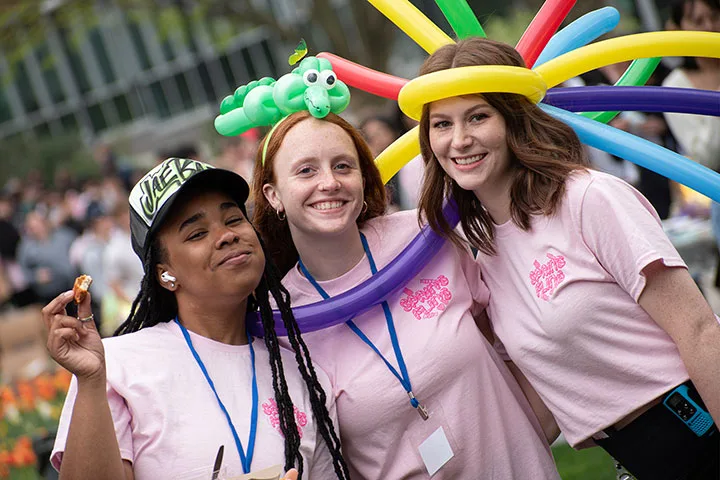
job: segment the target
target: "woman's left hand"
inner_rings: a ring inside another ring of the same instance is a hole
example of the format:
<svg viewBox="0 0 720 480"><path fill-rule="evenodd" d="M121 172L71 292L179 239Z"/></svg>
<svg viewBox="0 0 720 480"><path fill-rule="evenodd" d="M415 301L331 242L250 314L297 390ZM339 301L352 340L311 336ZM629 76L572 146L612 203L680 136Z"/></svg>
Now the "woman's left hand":
<svg viewBox="0 0 720 480"><path fill-rule="evenodd" d="M79 381L91 379L99 379L102 385L105 386L105 360L103 344L92 317L90 292L78 307L78 318L67 316L66 305L73 301L73 291L67 291L57 297L42 309L43 320L48 330L47 348L51 356L56 362L75 375Z"/></svg>

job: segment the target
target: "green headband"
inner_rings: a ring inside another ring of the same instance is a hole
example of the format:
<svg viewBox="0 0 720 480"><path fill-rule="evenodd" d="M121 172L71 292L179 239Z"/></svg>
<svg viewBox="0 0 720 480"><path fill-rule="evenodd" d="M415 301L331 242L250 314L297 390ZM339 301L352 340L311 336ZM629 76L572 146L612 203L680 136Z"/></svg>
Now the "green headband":
<svg viewBox="0 0 720 480"><path fill-rule="evenodd" d="M271 138L273 134L277 128L282 122L288 118L288 116L285 116L278 121L271 129L267 135L263 146L262 153L261 162L262 160L262 166L266 165L265 164L266 156L269 143Z"/></svg>

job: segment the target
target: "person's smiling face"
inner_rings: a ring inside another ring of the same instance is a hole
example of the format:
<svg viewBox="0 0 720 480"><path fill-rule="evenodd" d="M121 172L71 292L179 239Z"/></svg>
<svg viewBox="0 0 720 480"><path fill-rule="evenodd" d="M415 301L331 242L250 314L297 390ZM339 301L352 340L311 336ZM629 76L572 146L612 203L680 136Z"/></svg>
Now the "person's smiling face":
<svg viewBox="0 0 720 480"><path fill-rule="evenodd" d="M461 188L478 193L485 187L496 187L508 184L510 177L510 151L507 142L506 122L500 113L479 95L466 95L453 97L433 102L429 108L429 137L431 148L442 168Z"/></svg>
<svg viewBox="0 0 720 480"><path fill-rule="evenodd" d="M244 298L250 295L260 282L264 270L265 258L256 233L235 201L227 194L214 191L208 191L188 195L177 201L171 214L158 232L158 239L164 252L163 264L157 265L157 277L159 282L167 288L175 291L177 295L205 302L219 301L222 297L233 298ZM171 287L168 282L164 282L159 278L163 271L167 271L176 278L175 287Z"/></svg>
<svg viewBox="0 0 720 480"><path fill-rule="evenodd" d="M357 150L350 136L339 126L327 121L308 118L295 125L286 135L273 160L274 164L275 183L263 185L263 193L274 209L285 214L295 241L301 236L311 239L339 235L356 228L356 221L363 207L364 195L364 184Z"/></svg>

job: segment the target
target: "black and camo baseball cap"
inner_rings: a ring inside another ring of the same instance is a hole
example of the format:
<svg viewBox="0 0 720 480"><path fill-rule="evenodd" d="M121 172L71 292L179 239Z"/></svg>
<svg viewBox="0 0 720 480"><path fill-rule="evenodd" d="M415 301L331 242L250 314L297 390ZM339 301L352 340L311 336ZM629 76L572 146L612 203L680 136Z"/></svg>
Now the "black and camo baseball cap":
<svg viewBox="0 0 720 480"><path fill-rule="evenodd" d="M147 248L150 244L150 240L160 227L180 193L191 185L196 185L206 182L215 189L229 194L238 204L247 218L245 205L249 192L249 186L241 176L231 171L217 168L205 163L191 159L169 158L145 174L133 188L129 195L131 236L133 251L144 261Z"/></svg>

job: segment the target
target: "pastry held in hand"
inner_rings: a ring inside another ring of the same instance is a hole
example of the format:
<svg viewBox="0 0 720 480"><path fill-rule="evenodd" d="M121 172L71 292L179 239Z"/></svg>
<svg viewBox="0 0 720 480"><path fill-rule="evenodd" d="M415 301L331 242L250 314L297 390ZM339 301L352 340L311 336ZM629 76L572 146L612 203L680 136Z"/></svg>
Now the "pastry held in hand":
<svg viewBox="0 0 720 480"><path fill-rule="evenodd" d="M91 276L84 274L76 278L73 288L74 298L75 303L80 304L86 297L90 286L93 280Z"/></svg>

